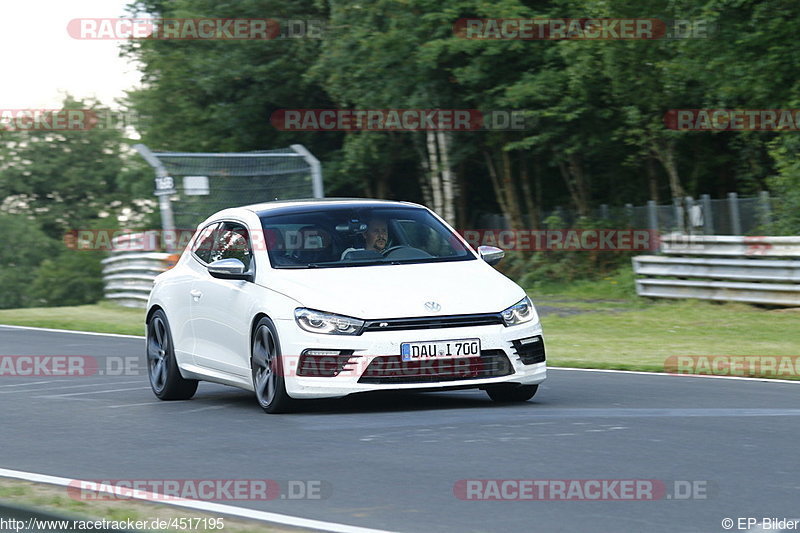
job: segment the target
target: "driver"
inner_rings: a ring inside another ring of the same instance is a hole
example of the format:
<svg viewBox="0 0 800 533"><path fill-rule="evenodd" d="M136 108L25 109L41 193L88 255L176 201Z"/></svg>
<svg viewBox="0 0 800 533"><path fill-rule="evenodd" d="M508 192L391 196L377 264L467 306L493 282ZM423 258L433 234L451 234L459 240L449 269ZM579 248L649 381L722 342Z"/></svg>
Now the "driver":
<svg viewBox="0 0 800 533"><path fill-rule="evenodd" d="M388 242L388 227L387 220L382 218L373 218L368 220L367 224L367 228L364 234L365 248L349 248L343 251L341 257L343 260L348 253L354 251L367 250L382 253L386 249Z"/></svg>
<svg viewBox="0 0 800 533"><path fill-rule="evenodd" d="M375 218L368 221L366 233L365 231L366 250L373 250L378 252L382 252L385 250L388 240L388 230L387 221L384 219Z"/></svg>

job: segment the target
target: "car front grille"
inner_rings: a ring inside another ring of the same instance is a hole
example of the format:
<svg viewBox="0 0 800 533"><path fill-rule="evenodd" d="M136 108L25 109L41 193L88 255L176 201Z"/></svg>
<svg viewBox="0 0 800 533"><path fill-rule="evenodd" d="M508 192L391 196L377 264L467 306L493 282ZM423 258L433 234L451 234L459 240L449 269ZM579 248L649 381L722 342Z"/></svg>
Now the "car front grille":
<svg viewBox="0 0 800 533"><path fill-rule="evenodd" d="M362 332L411 330L420 329L433 329L463 327L472 327L489 325L502 324L503 322L501 315L497 313L439 316L386 319L378 320L370 320L366 322L363 328Z"/></svg>
<svg viewBox="0 0 800 533"><path fill-rule="evenodd" d="M358 383L379 384L400 384L425 383L497 377L513 374L514 370L508 358L503 350L482 350L480 357L445 359L432 359L424 361L402 361L401 355L380 356L373 359L360 378Z"/></svg>
<svg viewBox="0 0 800 533"><path fill-rule="evenodd" d="M514 348L514 352L519 356L523 364L528 365L545 362L546 362L544 341L541 336L530 337L530 338L514 340L512 344Z"/></svg>

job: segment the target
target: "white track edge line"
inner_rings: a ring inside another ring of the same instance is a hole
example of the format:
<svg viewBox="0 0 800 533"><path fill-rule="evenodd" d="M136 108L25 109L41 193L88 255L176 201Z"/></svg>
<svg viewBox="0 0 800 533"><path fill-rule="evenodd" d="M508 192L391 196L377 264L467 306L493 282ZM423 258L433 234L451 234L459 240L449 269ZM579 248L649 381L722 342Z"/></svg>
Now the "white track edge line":
<svg viewBox="0 0 800 533"><path fill-rule="evenodd" d="M12 325L0 324L0 328L9 328L27 330L41 331L59 333L63 333L80 334L94 336L101 336L123 338L143 339L147 338L143 336L108 333L104 333L84 331L61 329L47 328L27 326ZM141 325L144 329L144 324Z"/></svg>
<svg viewBox="0 0 800 533"><path fill-rule="evenodd" d="M800 380L790 380L770 378L729 376L697 374L684 374L660 372L633 371L627 370L601 369L548 366L546 370L561 370L591 372L631 374L654 376L665 376L675 378L702 378L721 379L764 382L769 383L777 383L800 384Z"/></svg>
<svg viewBox="0 0 800 533"><path fill-rule="evenodd" d="M223 504L193 500L173 501L163 501L164 495L142 491L141 496L135 493L131 494L130 498L156 503L208 512L214 512L239 517L269 522L288 526L305 528L336 533L392 533L387 531L303 518ZM14 470L0 468L0 477L4 477L67 487L74 486L78 483L97 484L92 482ZM98 485L92 488L96 492L114 493L114 488L106 485Z"/></svg>

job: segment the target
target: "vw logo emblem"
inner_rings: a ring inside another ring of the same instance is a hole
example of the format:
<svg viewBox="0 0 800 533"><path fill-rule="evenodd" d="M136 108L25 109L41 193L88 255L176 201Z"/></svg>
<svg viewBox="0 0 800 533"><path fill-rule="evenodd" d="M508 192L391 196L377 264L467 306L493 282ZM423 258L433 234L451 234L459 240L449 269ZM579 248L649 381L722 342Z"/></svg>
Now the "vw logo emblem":
<svg viewBox="0 0 800 533"><path fill-rule="evenodd" d="M441 305L438 303L434 301L429 301L424 304L424 305L427 310L433 312L437 312L441 310Z"/></svg>

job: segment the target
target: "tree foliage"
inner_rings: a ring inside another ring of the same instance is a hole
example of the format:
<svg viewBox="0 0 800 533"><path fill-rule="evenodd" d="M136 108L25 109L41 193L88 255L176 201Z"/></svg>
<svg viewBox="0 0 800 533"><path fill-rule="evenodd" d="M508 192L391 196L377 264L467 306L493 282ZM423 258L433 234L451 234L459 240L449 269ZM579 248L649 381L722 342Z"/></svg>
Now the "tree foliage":
<svg viewBox="0 0 800 533"><path fill-rule="evenodd" d="M302 142L325 161L328 193L381 196L452 204L438 207L458 213L459 224L474 223L474 212L502 210L514 225L533 224L555 205L570 205L583 215L601 203L617 205L707 193L718 197L732 191L753 193L772 184L783 195L792 178L768 180L775 173L792 175L795 152L784 134L764 132L674 132L664 127L664 113L676 108L787 108L797 103L799 48L789 23L800 15L800 6L779 0L687 0L551 1L415 0L360 3L316 1L287 4L264 0L219 4L210 0L138 1L135 9L161 16L316 17L327 20L323 38L244 42L148 41L133 43L127 51L144 64L146 87L133 96L139 110L153 119L144 139L161 148L232 150L260 149ZM288 133L269 127L269 115L278 108L322 108L356 109L436 108L523 111L529 121L527 130L456 133L440 137L423 133ZM470 18L658 18L667 22L681 19L694 26L696 38L643 40L504 40L463 38L454 26L457 19Z"/></svg>

